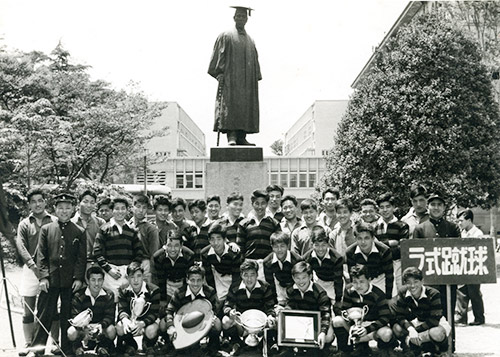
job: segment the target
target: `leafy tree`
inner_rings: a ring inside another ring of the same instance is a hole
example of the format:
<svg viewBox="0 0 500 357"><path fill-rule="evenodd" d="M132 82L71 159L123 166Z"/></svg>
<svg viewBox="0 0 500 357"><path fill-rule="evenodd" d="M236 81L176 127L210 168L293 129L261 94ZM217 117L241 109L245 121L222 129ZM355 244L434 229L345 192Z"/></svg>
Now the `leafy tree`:
<svg viewBox="0 0 500 357"><path fill-rule="evenodd" d="M277 139L272 143L270 147L273 153L278 156L283 156L283 147L284 143L282 139Z"/></svg>
<svg viewBox="0 0 500 357"><path fill-rule="evenodd" d="M69 53L60 43L50 55L39 52L8 51L5 47L0 47L0 231L13 245L15 234L14 226L22 209L22 195L32 182L37 184L52 183L59 184L61 190L73 189L82 179L102 183L109 182L111 177L119 177L133 166L143 151L143 143L152 135L145 131L153 118L159 114L162 104L148 102L147 98L134 85L124 90L114 90L104 81L91 79L87 72L88 67L73 62Z"/></svg>
<svg viewBox="0 0 500 357"><path fill-rule="evenodd" d="M478 42L483 55L483 62L489 66L491 66L497 71L500 64L500 1L454 1L450 2L442 2L443 9L442 14L453 21L454 26L462 28L472 35Z"/></svg>
<svg viewBox="0 0 500 357"><path fill-rule="evenodd" d="M500 160L498 149L500 118L498 106L494 100L490 74L481 60L481 53L476 42L435 14L428 14L416 18L409 24L401 29L376 56L373 67L352 96L346 113L338 127L334 147L327 159L327 173L324 178L324 185L339 186L344 195L357 201L363 197L372 196L391 190L399 199L399 205L408 205L408 185L417 182L426 183L429 188L441 190L462 206L476 206L489 207L497 202L500 194Z"/></svg>
<svg viewBox="0 0 500 357"><path fill-rule="evenodd" d="M36 181L57 183L69 189L79 177L103 182L114 173L115 162L127 161L132 163L149 137L144 130L158 113L162 105L149 103L143 94L134 87L119 91L111 89L108 83L98 80L91 80L86 66L72 63L69 53L59 44L49 57L39 52L28 53L0 53L0 118L24 143L17 149L18 165L14 173L29 185L36 171Z"/></svg>

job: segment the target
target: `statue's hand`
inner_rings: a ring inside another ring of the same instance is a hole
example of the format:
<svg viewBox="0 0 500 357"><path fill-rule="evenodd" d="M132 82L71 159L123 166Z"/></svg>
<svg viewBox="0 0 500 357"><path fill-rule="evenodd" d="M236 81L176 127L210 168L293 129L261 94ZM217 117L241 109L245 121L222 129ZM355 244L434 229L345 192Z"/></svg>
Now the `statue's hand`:
<svg viewBox="0 0 500 357"><path fill-rule="evenodd" d="M224 75L223 74L219 74L217 77L217 81L219 82L223 82L224 78Z"/></svg>

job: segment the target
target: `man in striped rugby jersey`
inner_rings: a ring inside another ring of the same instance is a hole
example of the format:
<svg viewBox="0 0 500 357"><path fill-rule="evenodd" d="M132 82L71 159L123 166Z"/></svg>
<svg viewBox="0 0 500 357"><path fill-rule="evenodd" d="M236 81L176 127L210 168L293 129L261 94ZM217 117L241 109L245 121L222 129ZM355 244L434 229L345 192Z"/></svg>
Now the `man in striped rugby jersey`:
<svg viewBox="0 0 500 357"><path fill-rule="evenodd" d="M265 278L263 267L263 260L272 250L270 242L270 237L272 233L281 230L279 222L268 214L266 210L269 200L269 196L267 192L260 190L255 190L252 194L251 199L253 210L249 213L247 218L242 220L239 225L238 230L237 242L240 247L242 256L247 259L251 259L256 260L259 265L258 275L259 279L264 280Z"/></svg>
<svg viewBox="0 0 500 357"><path fill-rule="evenodd" d="M333 321L334 330L337 337L338 346L340 351L349 353L353 350L353 345L348 344L349 332L355 339L354 350L352 356L368 356L372 353L368 343L371 340L376 340L380 351L390 351L397 345L397 341L393 337L392 329L388 326L390 318L390 312L385 294L383 291L371 283L371 278L369 278L368 269L366 265L356 265L350 268L350 275L353 283L344 291L342 306L343 311L353 307L364 308L366 305L368 309L360 326L354 327L341 316L336 316Z"/></svg>
<svg viewBox="0 0 500 357"><path fill-rule="evenodd" d="M409 267L404 270L402 277L404 286L399 292L396 300L395 311L397 323L394 324L393 329L395 336L400 340L404 350L408 348L418 354L421 350L425 353L446 352L448 348L448 337L451 331L451 326L444 317L441 305L441 298L440 293L437 289L423 285L423 276L422 271L414 267Z"/></svg>
<svg viewBox="0 0 500 357"><path fill-rule="evenodd" d="M72 302L71 317L74 318L82 312L88 309L92 310L92 319L88 327L83 328L72 326L67 330L68 339L73 342L73 351L76 356L83 356L85 352L81 341L87 341L88 347L91 348L95 346L98 356L108 356L114 352L114 340L116 336L116 329L114 325L116 304L115 305L113 293L103 289L104 275L104 271L98 265L93 265L87 270L86 277L88 282L88 286L78 291L73 295ZM99 331L95 335L91 334L91 329Z"/></svg>

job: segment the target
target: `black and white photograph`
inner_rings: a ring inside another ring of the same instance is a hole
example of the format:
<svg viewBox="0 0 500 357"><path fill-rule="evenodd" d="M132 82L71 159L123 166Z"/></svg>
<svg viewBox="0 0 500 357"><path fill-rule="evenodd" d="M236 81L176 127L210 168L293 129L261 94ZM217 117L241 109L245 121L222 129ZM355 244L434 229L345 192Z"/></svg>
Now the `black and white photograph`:
<svg viewBox="0 0 500 357"><path fill-rule="evenodd" d="M500 286L500 21L500 0L409 1L405 0L271 0L166 0L130 1L0 0L0 353L0 357L84 356L295 357L453 357L500 356Z"/></svg>

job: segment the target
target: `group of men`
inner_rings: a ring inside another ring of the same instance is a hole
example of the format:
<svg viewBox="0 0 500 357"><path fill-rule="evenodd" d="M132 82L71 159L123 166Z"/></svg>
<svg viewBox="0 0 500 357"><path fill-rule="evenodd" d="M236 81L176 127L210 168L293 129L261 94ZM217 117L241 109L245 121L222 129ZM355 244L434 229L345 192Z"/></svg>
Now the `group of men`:
<svg viewBox="0 0 500 357"><path fill-rule="evenodd" d="M321 328L317 337L318 347L313 353L327 356L334 339L341 356L368 356L371 352L368 342L375 339L381 352L391 355L397 347L410 355L447 353L447 338L454 325L442 316L446 309L446 289L442 286L422 286L422 271L412 267L401 272L400 240L411 238L454 237L479 235L480 231L473 224L473 214L469 209L459 214L460 227L447 219L445 198L436 192L429 195L423 185L411 188L412 209L400 221L395 215L395 201L390 193L361 201L359 219L354 221L352 203L330 187L322 193L321 202L308 198L300 202L277 185L270 185L264 190L255 190L250 197L252 209L246 216L242 213L244 197L236 191L226 198L227 211L222 214L222 200L218 195L187 203L184 199L157 196L153 202L154 219L149 221L150 199L142 194L134 196L132 204L124 197L98 199L94 191L86 190L76 198L68 193L54 196L54 216L47 212L48 198L44 192L35 189L27 193L31 214L19 223L17 246L24 262L21 292L25 303L23 326L27 347L20 354L34 356L41 352L36 346L45 347L49 332L55 341L60 341L60 349L52 352L81 356L87 348L94 348L99 356L133 356L138 348L135 337L142 336L142 349L148 356L163 351L172 351L180 332L175 327L174 318L181 307L197 299L210 300L214 317L204 350L209 355L217 355L221 347L227 347L231 355L239 355L247 334L240 321L241 313L255 308L266 314L269 331L267 341L269 354L293 355L297 350L276 346L277 315L284 309L321 311ZM478 307L479 285L461 288L472 301L476 324L484 323L484 308ZM343 309L369 307L362 323L353 327L342 315ZM83 328L79 322L89 310L88 324ZM457 292L456 286L452 290L453 311ZM464 299L466 317L468 300Z"/></svg>

